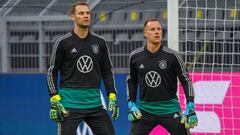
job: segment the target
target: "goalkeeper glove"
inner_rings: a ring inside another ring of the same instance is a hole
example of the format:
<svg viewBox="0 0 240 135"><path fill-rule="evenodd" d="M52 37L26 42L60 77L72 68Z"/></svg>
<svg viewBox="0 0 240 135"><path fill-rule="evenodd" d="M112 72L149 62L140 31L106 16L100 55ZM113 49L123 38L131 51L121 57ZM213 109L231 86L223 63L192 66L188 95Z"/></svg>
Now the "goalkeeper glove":
<svg viewBox="0 0 240 135"><path fill-rule="evenodd" d="M109 96L109 103L108 110L111 111L112 111L112 119L115 120L118 118L119 114L119 107L116 101L116 94L112 93L110 93Z"/></svg>
<svg viewBox="0 0 240 135"><path fill-rule="evenodd" d="M139 110L134 102L129 101L128 104L129 111L128 118L129 121L135 121L142 118L142 114L140 110Z"/></svg>
<svg viewBox="0 0 240 135"><path fill-rule="evenodd" d="M186 109L182 117L181 122L183 124L185 124L185 128L190 129L188 128L193 128L198 125L198 121L197 116L195 112L195 106L194 102L188 102L186 108Z"/></svg>
<svg viewBox="0 0 240 135"><path fill-rule="evenodd" d="M68 116L68 112L67 111L59 101L61 100L60 96L59 95L55 95L50 98L51 106L50 113L49 113L51 121L52 120L57 122L61 122L65 119L64 118Z"/></svg>

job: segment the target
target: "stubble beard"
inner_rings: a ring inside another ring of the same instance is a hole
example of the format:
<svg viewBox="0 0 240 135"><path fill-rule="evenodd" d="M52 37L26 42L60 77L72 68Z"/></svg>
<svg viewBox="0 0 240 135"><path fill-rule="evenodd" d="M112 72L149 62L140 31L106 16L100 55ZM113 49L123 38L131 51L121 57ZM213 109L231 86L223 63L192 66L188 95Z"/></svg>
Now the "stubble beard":
<svg viewBox="0 0 240 135"><path fill-rule="evenodd" d="M79 24L78 27L82 29L88 29L89 27L89 25L87 25Z"/></svg>

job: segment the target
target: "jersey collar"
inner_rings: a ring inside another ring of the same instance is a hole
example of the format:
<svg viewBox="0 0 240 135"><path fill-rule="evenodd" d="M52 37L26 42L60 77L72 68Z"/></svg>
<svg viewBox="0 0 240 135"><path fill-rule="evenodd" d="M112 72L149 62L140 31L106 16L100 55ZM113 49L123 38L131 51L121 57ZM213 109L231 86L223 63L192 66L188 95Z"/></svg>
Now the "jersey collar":
<svg viewBox="0 0 240 135"><path fill-rule="evenodd" d="M77 37L79 36L72 30L71 32L73 36L74 37L79 40L84 41L89 39L91 35L91 32L89 31L87 36L84 38Z"/></svg>
<svg viewBox="0 0 240 135"><path fill-rule="evenodd" d="M161 44L160 48L155 52L154 53L150 52L147 48L147 45L144 46L144 49L147 55L150 55L152 57L156 56L162 49L163 48L163 44Z"/></svg>

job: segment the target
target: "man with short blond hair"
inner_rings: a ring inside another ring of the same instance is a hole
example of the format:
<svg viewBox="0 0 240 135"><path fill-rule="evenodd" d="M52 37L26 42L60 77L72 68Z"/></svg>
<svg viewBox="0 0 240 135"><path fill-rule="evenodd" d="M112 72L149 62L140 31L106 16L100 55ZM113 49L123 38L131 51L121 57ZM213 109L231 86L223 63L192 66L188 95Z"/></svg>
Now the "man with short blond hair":
<svg viewBox="0 0 240 135"><path fill-rule="evenodd" d="M112 116L113 120L117 119L119 112L119 108L116 101L116 89L112 70L113 66L110 59L106 42L103 38L89 31L90 19L90 10L87 3L77 2L70 9L71 18L74 23L74 27L72 31L59 38L54 42L53 49L50 60L50 63L48 71L48 88L51 102L50 119L58 122L58 135L76 135L76 131L79 124L84 120L92 130L95 135L114 135L115 133L112 122L107 112L103 107L101 100L101 95L100 91L101 79L103 80L109 100L109 110L113 111ZM60 83L58 86L58 73L60 73Z"/></svg>

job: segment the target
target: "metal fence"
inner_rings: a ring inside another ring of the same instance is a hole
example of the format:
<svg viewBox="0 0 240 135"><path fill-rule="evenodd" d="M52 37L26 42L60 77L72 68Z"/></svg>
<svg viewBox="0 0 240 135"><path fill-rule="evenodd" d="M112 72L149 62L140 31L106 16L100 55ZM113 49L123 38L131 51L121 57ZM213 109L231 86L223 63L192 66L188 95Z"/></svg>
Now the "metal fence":
<svg viewBox="0 0 240 135"><path fill-rule="evenodd" d="M38 18L32 16L28 17L16 17L2 17L2 25L1 30L6 32L6 36L2 36L2 51L7 52L2 55L2 72L8 72L23 73L34 72L38 73L46 72L48 65L49 61L49 57L51 53L54 40L58 37L72 30L72 23L69 17L65 16L42 16ZM133 11L119 11L112 13L104 11L92 12L92 22L91 31L92 31L100 35L106 39L112 61L114 66L115 72L120 73L124 73L128 71L128 59L130 52L139 47L145 44L143 34L143 23L146 18L145 16L148 15L148 17L155 17L159 18L159 11L149 10L144 12L135 10ZM166 19L163 24L165 27L166 23Z"/></svg>
<svg viewBox="0 0 240 135"><path fill-rule="evenodd" d="M3 4L7 6L0 8L0 28L1 32L0 37L0 53L1 63L0 72L8 73L12 72L17 73L26 73L30 72L41 73L46 72L53 43L56 38L64 34L72 29L72 23L70 19L66 14L70 3L64 5L58 2L62 0L45 0L47 4L36 7L36 2L28 0L11 0ZM179 1L179 51L186 63L190 66L194 64L196 68L203 68L212 70L212 63L216 63L214 69L225 67L224 70L228 68L234 69L238 69L240 64L240 51L239 47L240 37L240 10L239 12L240 5L233 0L229 0L226 8L222 2L224 0L216 1L203 1L189 0L187 1ZM167 1L162 0L140 1L121 1L103 0L93 9L91 30L96 33L102 36L106 39L110 51L110 55L114 66L115 72L120 73L128 72L128 58L131 51L145 44L143 33L143 24L146 19L153 17L158 18L162 23L164 30L163 42L166 43L167 35ZM43 8L43 10L37 10L36 8ZM206 50L201 50L207 45ZM28 10L34 7L35 10ZM222 66L222 62L227 64ZM31 3L27 5L23 3ZM196 54L198 57L196 60Z"/></svg>

